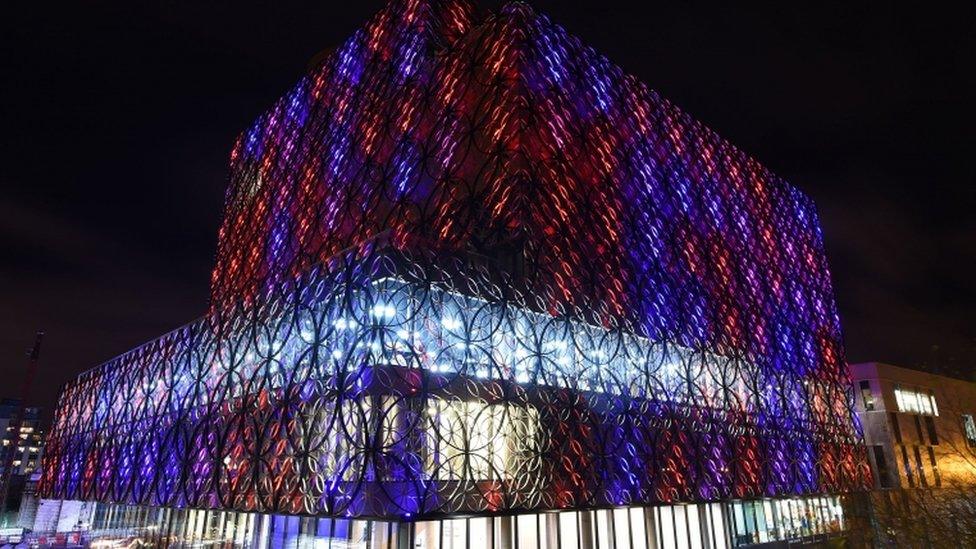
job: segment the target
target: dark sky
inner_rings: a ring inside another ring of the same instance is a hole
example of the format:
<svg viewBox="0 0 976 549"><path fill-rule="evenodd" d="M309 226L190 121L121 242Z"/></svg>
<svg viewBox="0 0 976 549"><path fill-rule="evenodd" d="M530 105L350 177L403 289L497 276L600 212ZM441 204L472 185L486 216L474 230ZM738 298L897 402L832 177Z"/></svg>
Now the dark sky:
<svg viewBox="0 0 976 549"><path fill-rule="evenodd" d="M299 78L308 60L321 50L339 44L382 5L376 1L293 3L87 1L57 6L38 1L4 6L0 30L0 395L15 396L35 329L48 331L33 400L51 406L61 385L77 373L199 316L205 310L226 175L226 160L233 137ZM781 1L772 7L688 5L684 2L649 2L642 12L622 1L584 3L537 1L534 6L814 197L820 206L850 358L973 371L976 360L976 239L973 117L974 13L899 11L889 7Z"/></svg>

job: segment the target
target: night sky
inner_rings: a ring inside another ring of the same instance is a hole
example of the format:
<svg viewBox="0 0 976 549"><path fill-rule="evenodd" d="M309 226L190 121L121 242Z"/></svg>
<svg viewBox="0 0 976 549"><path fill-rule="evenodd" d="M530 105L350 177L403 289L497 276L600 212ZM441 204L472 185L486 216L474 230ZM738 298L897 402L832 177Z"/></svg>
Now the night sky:
<svg viewBox="0 0 976 549"><path fill-rule="evenodd" d="M78 373L200 316L205 310L226 181L227 156L235 136L297 80L315 53L338 45L383 4L375 1L299 5L279 1L250 6L227 2L92 2L40 9L7 5L0 27L0 396L16 396L35 329L47 330L33 401L51 407L61 385ZM531 4L813 197L820 207L850 361L878 360L969 376L976 370L976 240L973 116L976 20L972 12L927 14L887 8L788 2L764 9L746 6L690 7L683 2L650 2L642 13L623 1L585 3L538 1Z"/></svg>

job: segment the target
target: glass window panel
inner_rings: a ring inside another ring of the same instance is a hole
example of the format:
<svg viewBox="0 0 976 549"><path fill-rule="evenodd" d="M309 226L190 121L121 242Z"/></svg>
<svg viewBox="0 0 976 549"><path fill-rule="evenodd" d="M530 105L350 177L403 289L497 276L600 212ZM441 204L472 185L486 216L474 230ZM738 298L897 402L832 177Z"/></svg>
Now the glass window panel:
<svg viewBox="0 0 976 549"><path fill-rule="evenodd" d="M919 413L929 415L938 415L938 409L935 398L931 391L927 391L919 389L907 390L896 387L894 392L898 411L905 412Z"/></svg>
<svg viewBox="0 0 976 549"><path fill-rule="evenodd" d="M686 507L682 505L683 506L674 506L672 509L672 515L674 519L674 523L675 537L677 541L677 545L678 549L690 549L689 539L687 526L686 513Z"/></svg>
<svg viewBox="0 0 976 549"><path fill-rule="evenodd" d="M902 459L909 487L914 487L915 483L912 469L906 446L901 446L902 454Z"/></svg>
<svg viewBox="0 0 976 549"><path fill-rule="evenodd" d="M779 518L782 535L783 539L790 539L794 537L794 528L793 517L788 500L777 500L775 504Z"/></svg>
<svg viewBox="0 0 976 549"><path fill-rule="evenodd" d="M844 530L844 522L843 507L841 501L839 497L833 497L832 500L832 511L838 526L838 530Z"/></svg>
<svg viewBox="0 0 976 549"><path fill-rule="evenodd" d="M371 530L370 549L390 549L396 546L395 539L396 532L394 524L387 522L372 521Z"/></svg>
<svg viewBox="0 0 976 549"><path fill-rule="evenodd" d="M767 541L764 514L760 502L751 501L743 505L745 512L745 517L747 529L754 541L763 542Z"/></svg>
<svg viewBox="0 0 976 549"><path fill-rule="evenodd" d="M578 544L577 512L568 511L559 513L560 549L579 549Z"/></svg>
<svg viewBox="0 0 976 549"><path fill-rule="evenodd" d="M631 538L633 545L632 549L648 549L648 534L646 524L645 512L649 512L649 510L642 508L631 508L629 511Z"/></svg>
<svg viewBox="0 0 976 549"><path fill-rule="evenodd" d="M821 498L810 498L808 502L809 513L812 533L817 534L823 533L823 525L822 510L823 504Z"/></svg>
<svg viewBox="0 0 976 549"><path fill-rule="evenodd" d="M658 517L659 530L661 534L662 549L672 549L677 547L673 515L673 508L670 506L663 506L658 508Z"/></svg>
<svg viewBox="0 0 976 549"><path fill-rule="evenodd" d="M691 549L703 549L702 538L702 531L699 518L699 506L692 504L684 506L687 522L687 531Z"/></svg>
<svg viewBox="0 0 976 549"><path fill-rule="evenodd" d="M582 511L578 513L579 529L579 534L580 544L582 549L598 549L596 534L597 528L596 521L596 517L593 511Z"/></svg>
<svg viewBox="0 0 976 549"><path fill-rule="evenodd" d="M813 502L803 499L797 499L796 501L802 526L803 535L808 536L813 534L814 522Z"/></svg>
<svg viewBox="0 0 976 549"><path fill-rule="evenodd" d="M762 504L768 539L773 540L779 539L779 535L774 513L773 508L773 501L766 499L768 500L763 500L763 504Z"/></svg>
<svg viewBox="0 0 976 549"><path fill-rule="evenodd" d="M922 413L930 415L932 414L931 399L926 395L918 395L918 400L920 409Z"/></svg>
<svg viewBox="0 0 976 549"><path fill-rule="evenodd" d="M368 521L362 520L355 520L351 523L349 538L347 544L343 544L333 540L332 548L337 549L341 547L346 547L350 549L365 549L368 543L370 533Z"/></svg>
<svg viewBox="0 0 976 549"><path fill-rule="evenodd" d="M629 518L630 516L627 509L614 509L612 513L614 538L616 543L615 549L630 549L631 545L631 535L633 534Z"/></svg>
<svg viewBox="0 0 976 549"><path fill-rule="evenodd" d="M941 487L941 475L938 466L933 448L929 446L928 452L930 463L933 473L936 487Z"/></svg>
<svg viewBox="0 0 976 549"><path fill-rule="evenodd" d="M727 549L726 526L723 511L722 504L717 503L709 504L709 517L711 525L711 542L715 549Z"/></svg>
<svg viewBox="0 0 976 549"><path fill-rule="evenodd" d="M295 544L300 532L300 517L294 516L288 516L286 517L282 517L282 523L281 538L284 544Z"/></svg>
<svg viewBox="0 0 976 549"><path fill-rule="evenodd" d="M613 549L613 545L611 539L612 534L610 520L611 515L609 510L598 510L594 511L595 519L595 533L599 549Z"/></svg>
<svg viewBox="0 0 976 549"><path fill-rule="evenodd" d="M865 410L870 411L874 410L874 401L870 386L870 383L866 380L861 380L859 386L861 391L862 399L864 404Z"/></svg>
<svg viewBox="0 0 976 549"><path fill-rule="evenodd" d="M442 545L442 549L465 549L467 541L466 534L467 519L457 519L455 520L444 520L441 526L442 530L441 535Z"/></svg>
<svg viewBox="0 0 976 549"><path fill-rule="evenodd" d="M532 514L530 515L521 515L517 517L518 549L538 549L538 515Z"/></svg>
<svg viewBox="0 0 976 549"><path fill-rule="evenodd" d="M320 537L329 537L333 530L333 523L332 519L326 518L322 518L318 520L317 525L316 534Z"/></svg>
<svg viewBox="0 0 976 549"><path fill-rule="evenodd" d="M823 497L821 500L821 515L823 524L822 525L823 530L828 533L834 531L833 518L831 502L831 498Z"/></svg>
<svg viewBox="0 0 976 549"><path fill-rule="evenodd" d="M470 532L469 537L472 547L491 547L490 543L491 539L490 522L488 518L479 517L469 519L467 526Z"/></svg>
<svg viewBox="0 0 976 549"><path fill-rule="evenodd" d="M440 534L438 521L426 521L414 523L414 549L439 549L439 538Z"/></svg>
<svg viewBox="0 0 976 549"><path fill-rule="evenodd" d="M494 533L492 540L496 548L508 548L515 547L517 540L515 537L516 533L516 516L502 516L492 518Z"/></svg>
<svg viewBox="0 0 976 549"><path fill-rule="evenodd" d="M914 446L913 450L918 478L921 486L926 487L928 486L928 481L922 459L919 446Z"/></svg>
<svg viewBox="0 0 976 549"><path fill-rule="evenodd" d="M879 445L875 445L871 447L871 454L873 457L877 474L877 477L880 487L884 488L889 487L890 483L887 461L884 452L883 447Z"/></svg>
<svg viewBox="0 0 976 549"><path fill-rule="evenodd" d="M963 414L962 417L965 435L967 440L967 444L971 447L976 447L976 421L972 414Z"/></svg>
<svg viewBox="0 0 976 549"><path fill-rule="evenodd" d="M334 529L332 533L332 537L340 539L345 539L349 537L351 531L352 521L345 519L336 519L334 522Z"/></svg>
<svg viewBox="0 0 976 549"><path fill-rule="evenodd" d="M237 526L235 532L234 542L238 545L244 545L246 542L246 536L255 526L255 521L252 520L255 515L248 513L239 513L237 519Z"/></svg>
<svg viewBox="0 0 976 549"><path fill-rule="evenodd" d="M551 512L539 514L540 541L543 549L560 549L559 538L559 513Z"/></svg>
<svg viewBox="0 0 976 549"><path fill-rule="evenodd" d="M746 539L746 535L748 532L746 521L744 506L740 503L734 503L732 506L732 517L734 528L734 534L737 539Z"/></svg>

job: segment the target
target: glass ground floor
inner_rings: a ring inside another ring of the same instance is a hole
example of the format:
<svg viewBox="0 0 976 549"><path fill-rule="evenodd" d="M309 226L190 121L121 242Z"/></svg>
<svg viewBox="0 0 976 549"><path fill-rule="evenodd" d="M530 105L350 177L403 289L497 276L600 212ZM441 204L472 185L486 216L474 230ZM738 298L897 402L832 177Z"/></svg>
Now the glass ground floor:
<svg viewBox="0 0 976 549"><path fill-rule="evenodd" d="M842 497L810 497L575 511L569 510L511 516L447 518L433 521L399 522L324 518L206 510L142 507L104 504L60 505L79 514L58 520L68 531L46 533L39 530L30 537L41 546L77 543L94 547L203 547L327 549L665 549L720 549L783 541L840 536L846 527Z"/></svg>

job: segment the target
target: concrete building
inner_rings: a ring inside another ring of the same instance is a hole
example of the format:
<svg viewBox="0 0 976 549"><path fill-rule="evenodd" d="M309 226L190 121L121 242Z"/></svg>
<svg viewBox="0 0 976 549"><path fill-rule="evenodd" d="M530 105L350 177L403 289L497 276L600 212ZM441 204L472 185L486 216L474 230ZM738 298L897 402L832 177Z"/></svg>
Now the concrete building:
<svg viewBox="0 0 976 549"><path fill-rule="evenodd" d="M937 547L942 543L976 542L976 387L975 383L878 362L852 365L858 413L862 423L876 490L872 495L874 515L881 540L900 545Z"/></svg>
<svg viewBox="0 0 976 549"><path fill-rule="evenodd" d="M857 394L858 414L861 420L876 488L930 488L976 484L976 384L970 382L882 363L872 362L851 365Z"/></svg>

